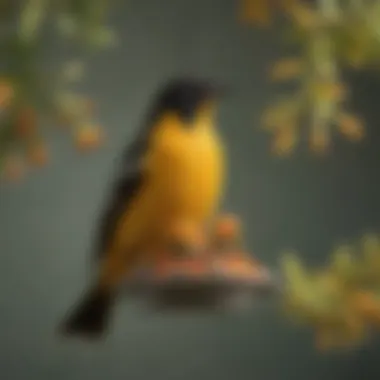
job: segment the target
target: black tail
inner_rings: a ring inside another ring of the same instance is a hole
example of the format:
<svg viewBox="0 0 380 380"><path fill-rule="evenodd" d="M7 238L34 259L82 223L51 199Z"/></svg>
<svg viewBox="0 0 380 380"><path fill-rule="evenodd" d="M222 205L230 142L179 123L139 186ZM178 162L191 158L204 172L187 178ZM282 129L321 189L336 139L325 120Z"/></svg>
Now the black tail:
<svg viewBox="0 0 380 380"><path fill-rule="evenodd" d="M108 326L113 305L115 299L114 294L105 290L95 287L88 292L67 320L64 321L61 332L66 335L78 336L80 335L89 338L99 338L104 334Z"/></svg>

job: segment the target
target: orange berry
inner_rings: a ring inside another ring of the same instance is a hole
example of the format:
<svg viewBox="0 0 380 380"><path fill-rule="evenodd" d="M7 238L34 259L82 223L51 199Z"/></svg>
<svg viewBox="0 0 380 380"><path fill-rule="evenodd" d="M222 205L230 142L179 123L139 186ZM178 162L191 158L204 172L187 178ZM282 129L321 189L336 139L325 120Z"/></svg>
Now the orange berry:
<svg viewBox="0 0 380 380"><path fill-rule="evenodd" d="M310 147L313 152L321 154L322 153L326 153L329 147L330 143L330 139L328 134L326 131L319 128L315 128L312 132L312 133L310 137Z"/></svg>
<svg viewBox="0 0 380 380"><path fill-rule="evenodd" d="M44 143L39 143L29 148L28 153L28 158L31 164L35 166L42 167L46 165L48 161L49 157L49 153L47 147Z"/></svg>
<svg viewBox="0 0 380 380"><path fill-rule="evenodd" d="M263 26L267 26L271 23L272 19L272 11L270 8L270 4L268 4L268 0L242 0L240 7L240 18L243 23L248 24L253 24Z"/></svg>
<svg viewBox="0 0 380 380"><path fill-rule="evenodd" d="M274 135L272 145L272 152L277 155L282 156L288 156L293 152L296 145L299 137L296 130L293 125L289 127L284 127L275 132Z"/></svg>
<svg viewBox="0 0 380 380"><path fill-rule="evenodd" d="M273 81L280 81L293 79L297 77L302 74L303 68L303 61L298 58L285 58L275 63L272 67L270 71L270 76Z"/></svg>
<svg viewBox="0 0 380 380"><path fill-rule="evenodd" d="M239 232L241 228L240 222L237 217L236 217L232 215L228 215L223 217L217 222L216 229L216 233L219 237L224 238L228 238L236 236Z"/></svg>
<svg viewBox="0 0 380 380"><path fill-rule="evenodd" d="M4 108L8 106L12 100L14 95L14 90L9 81L5 80L6 79L1 79L0 82L0 108Z"/></svg>
<svg viewBox="0 0 380 380"><path fill-rule="evenodd" d="M338 126L339 130L344 136L352 141L357 141L361 140L364 136L364 123L358 118L354 116L347 113L343 113L338 116Z"/></svg>
<svg viewBox="0 0 380 380"><path fill-rule="evenodd" d="M331 90L332 92L332 99L338 101L336 102L341 102L346 100L347 99L349 95L349 91L346 85L338 82L339 83L334 83Z"/></svg>
<svg viewBox="0 0 380 380"><path fill-rule="evenodd" d="M79 129L79 130L76 135L76 144L79 150L84 151L91 150L100 146L102 142L103 138L102 134L100 129L92 126L86 126L86 127Z"/></svg>
<svg viewBox="0 0 380 380"><path fill-rule="evenodd" d="M20 138L30 137L36 131L37 125L37 117L36 112L34 108L29 106L27 107L23 107L19 112L16 118L16 122L15 126L16 132Z"/></svg>
<svg viewBox="0 0 380 380"><path fill-rule="evenodd" d="M352 300L353 306L359 313L364 315L368 317L375 315L380 316L380 303L375 296L368 292L358 291L352 296Z"/></svg>

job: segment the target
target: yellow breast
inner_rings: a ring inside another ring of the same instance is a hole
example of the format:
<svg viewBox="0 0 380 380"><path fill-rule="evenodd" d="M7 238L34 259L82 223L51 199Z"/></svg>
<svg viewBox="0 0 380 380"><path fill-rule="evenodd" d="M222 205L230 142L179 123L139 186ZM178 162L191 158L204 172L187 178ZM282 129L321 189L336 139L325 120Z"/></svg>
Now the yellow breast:
<svg viewBox="0 0 380 380"><path fill-rule="evenodd" d="M182 216L200 220L207 218L213 213L218 206L223 188L223 155L221 142L214 129L176 129L172 130L168 129L161 134L156 143L151 159L152 164L151 169L152 181L159 199L168 211Z"/></svg>

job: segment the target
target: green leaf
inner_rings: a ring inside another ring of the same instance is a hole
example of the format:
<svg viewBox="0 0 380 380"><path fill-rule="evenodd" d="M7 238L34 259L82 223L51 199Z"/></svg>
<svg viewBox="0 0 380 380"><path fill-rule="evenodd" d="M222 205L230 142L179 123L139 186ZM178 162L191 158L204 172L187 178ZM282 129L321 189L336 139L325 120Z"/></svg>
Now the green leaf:
<svg viewBox="0 0 380 380"><path fill-rule="evenodd" d="M83 78L85 70L85 66L83 61L77 60L73 60L66 63L63 68L62 73L63 80L69 82L77 82Z"/></svg>
<svg viewBox="0 0 380 380"><path fill-rule="evenodd" d="M21 12L19 23L19 28L18 30L20 39L26 42L30 42L35 39L44 20L46 15L48 4L48 0L27 0Z"/></svg>
<svg viewBox="0 0 380 380"><path fill-rule="evenodd" d="M118 40L114 31L108 28L104 27L105 28L100 28L97 32L95 36L95 39L97 46L102 47L107 47L116 46Z"/></svg>
<svg viewBox="0 0 380 380"><path fill-rule="evenodd" d="M78 31L78 25L77 21L72 15L68 14L59 14L57 18L56 25L56 26L58 30L63 36L68 37L74 37Z"/></svg>
<svg viewBox="0 0 380 380"><path fill-rule="evenodd" d="M358 265L357 261L353 258L353 249L349 246L339 246L333 254L331 266L331 269L337 276L345 281L349 281L353 279L356 270Z"/></svg>

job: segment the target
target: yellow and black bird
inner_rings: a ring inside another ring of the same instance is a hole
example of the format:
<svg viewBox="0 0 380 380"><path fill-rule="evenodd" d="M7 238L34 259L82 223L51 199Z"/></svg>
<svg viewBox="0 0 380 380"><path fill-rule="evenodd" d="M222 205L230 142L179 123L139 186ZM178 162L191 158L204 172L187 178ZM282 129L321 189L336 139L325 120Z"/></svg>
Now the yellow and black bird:
<svg viewBox="0 0 380 380"><path fill-rule="evenodd" d="M178 78L170 81L157 95L147 120L140 133L125 154L121 176L116 183L112 199L103 216L99 232L100 238L98 250L98 271L93 284L75 309L63 323L63 332L72 335L81 335L89 337L100 337L107 328L112 310L122 281L142 261L160 250L156 249L163 243L168 226L179 221L189 221L201 227L217 214L223 192L224 176L224 147L217 131L216 114L219 97L226 91L223 87L207 81L191 78Z"/></svg>

